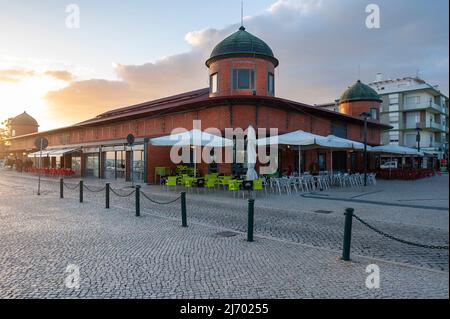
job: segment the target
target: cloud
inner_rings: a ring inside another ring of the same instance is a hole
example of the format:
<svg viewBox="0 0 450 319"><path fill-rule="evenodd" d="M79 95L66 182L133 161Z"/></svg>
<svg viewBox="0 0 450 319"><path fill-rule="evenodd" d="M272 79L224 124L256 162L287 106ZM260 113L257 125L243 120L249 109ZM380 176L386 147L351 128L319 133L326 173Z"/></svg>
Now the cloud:
<svg viewBox="0 0 450 319"><path fill-rule="evenodd" d="M62 81L68 82L72 82L74 79L75 78L73 74L67 71L63 70L56 70L52 71L48 71L44 74L55 78Z"/></svg>
<svg viewBox="0 0 450 319"><path fill-rule="evenodd" d="M377 0L381 10L381 29L367 29L365 23L368 14L365 10L370 1L362 0L278 0L262 14L244 19L248 31L261 38L269 44L280 61L280 65L276 72L277 96L312 104L333 101L350 85L360 78L365 82L373 81L378 72L383 73L385 78L415 75L418 69L427 82L439 85L448 94L449 83L448 78L449 35L448 0L429 1L425 0ZM191 51L162 58L156 62L139 65L116 64L115 70L119 81L94 80L71 83L66 89L49 93L48 99L53 110L64 116L74 116L81 120L117 106L131 104L208 86L207 68L203 64L216 44L238 29L238 25L232 25L220 30L211 28L189 32L184 39L191 47Z"/></svg>
<svg viewBox="0 0 450 319"><path fill-rule="evenodd" d="M87 119L87 117L94 116L110 109L127 105L131 103L137 103L145 99L141 92L134 90L126 83L122 81L111 81L99 79L91 79L93 80L77 81L60 90L49 92L46 97L51 109L51 113L57 118L63 119L73 123L82 121Z"/></svg>
<svg viewBox="0 0 450 319"><path fill-rule="evenodd" d="M0 70L0 83L1 81L8 82L17 82L24 78L29 77L35 76L37 72L30 70L18 68L17 69L13 68L13 69Z"/></svg>

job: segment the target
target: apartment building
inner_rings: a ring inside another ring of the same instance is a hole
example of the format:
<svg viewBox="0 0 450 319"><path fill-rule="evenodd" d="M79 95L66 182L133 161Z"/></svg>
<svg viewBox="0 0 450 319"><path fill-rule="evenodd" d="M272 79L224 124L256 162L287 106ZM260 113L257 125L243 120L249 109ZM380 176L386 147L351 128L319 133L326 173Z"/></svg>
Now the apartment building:
<svg viewBox="0 0 450 319"><path fill-rule="evenodd" d="M382 80L379 74L376 82L368 84L380 95L382 102L380 113L380 122L394 127L390 130L382 132L381 140L382 144L391 144L415 148L419 146L422 152L435 155L440 159L448 158L449 112L449 99L441 92L437 86L433 86L418 77L407 77L400 79L390 80ZM421 136L418 140L418 132Z"/></svg>

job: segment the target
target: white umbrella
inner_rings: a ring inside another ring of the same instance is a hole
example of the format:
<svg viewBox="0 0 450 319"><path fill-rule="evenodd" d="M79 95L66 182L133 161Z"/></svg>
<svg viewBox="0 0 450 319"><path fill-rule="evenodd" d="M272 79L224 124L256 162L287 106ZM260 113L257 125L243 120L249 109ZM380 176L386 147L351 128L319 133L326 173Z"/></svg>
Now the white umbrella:
<svg viewBox="0 0 450 319"><path fill-rule="evenodd" d="M234 141L196 129L192 129L194 130L189 131L165 136L152 139L150 139L150 143L155 146L197 146L220 147L232 147ZM196 177L196 153L194 149L194 177Z"/></svg>
<svg viewBox="0 0 450 319"><path fill-rule="evenodd" d="M299 173L301 173L301 147L305 146L309 148L318 148L341 149L346 149L351 148L348 142L344 142L318 135L299 130L293 132L278 136L260 139L257 142L258 145L293 145L299 147Z"/></svg>
<svg viewBox="0 0 450 319"><path fill-rule="evenodd" d="M183 146L197 146L220 147L233 147L233 141L219 136L203 132L197 129L192 129L194 130L189 131L156 138L150 140L151 144L157 146L172 146L176 145Z"/></svg>
<svg viewBox="0 0 450 319"><path fill-rule="evenodd" d="M256 145L256 134L255 129L251 126L250 125L247 131L247 172L246 179L250 181L252 181L258 179L258 175L256 171L255 172L255 167L257 158Z"/></svg>
<svg viewBox="0 0 450 319"><path fill-rule="evenodd" d="M351 140L343 138L338 137L333 135L328 135L327 138L338 142L347 143L351 149L356 150L364 150L364 143L358 142ZM371 148L368 144L367 147L368 152Z"/></svg>
<svg viewBox="0 0 450 319"><path fill-rule="evenodd" d="M401 146L395 145L384 145L382 146L372 147L370 151L376 153L395 154L404 155L402 156L410 155L422 157L424 156L424 153L420 152L416 149Z"/></svg>

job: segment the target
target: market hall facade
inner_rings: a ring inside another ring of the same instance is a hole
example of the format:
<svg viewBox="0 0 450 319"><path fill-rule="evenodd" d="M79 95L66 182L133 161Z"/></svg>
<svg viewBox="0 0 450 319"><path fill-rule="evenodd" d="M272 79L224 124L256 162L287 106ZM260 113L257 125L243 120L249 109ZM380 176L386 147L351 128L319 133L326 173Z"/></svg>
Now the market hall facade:
<svg viewBox="0 0 450 319"><path fill-rule="evenodd" d="M18 159L31 158L37 166L37 151L35 141L37 137L45 137L49 142L49 146L42 154L42 162L45 167L73 169L78 176L140 181L147 183L157 183L159 174L169 174L177 166L170 160L170 147L156 147L150 144L149 139L171 134L172 130L178 128L193 129L194 121L200 120L203 129L218 128L224 137L226 128L247 128L251 125L255 128L278 129L279 134L300 130L324 136L333 135L361 142L364 140L364 121L360 114L367 111L373 117L368 121L367 140L369 145L379 145L382 131L391 128L379 122L380 97L372 88L358 81L344 92L340 99L342 114L319 107L277 97L275 71L279 63L270 47L263 41L241 28L216 46L206 64L209 73L210 87L152 101L113 110L72 126L44 132L37 132L37 123L28 119L31 126L29 130L21 124L20 129L22 134L9 138L7 151L10 157ZM326 171L332 167L336 171L363 171L363 153L350 151L334 152L324 149L302 151L302 156L298 155L299 150L294 147L279 146L279 172L289 174L298 171L299 167L304 171ZM247 171L244 163L201 163L197 166L201 175L212 171L228 175L241 175ZM370 154L368 167L375 170L377 163L377 156ZM132 133L136 138L133 146L127 145L126 137Z"/></svg>

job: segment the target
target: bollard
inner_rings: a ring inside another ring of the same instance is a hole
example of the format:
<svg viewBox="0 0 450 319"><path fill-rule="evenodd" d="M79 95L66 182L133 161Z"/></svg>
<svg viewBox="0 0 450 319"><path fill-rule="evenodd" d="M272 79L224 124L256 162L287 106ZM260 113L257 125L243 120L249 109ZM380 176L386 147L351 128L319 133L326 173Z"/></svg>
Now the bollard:
<svg viewBox="0 0 450 319"><path fill-rule="evenodd" d="M80 203L83 203L83 198L84 182L82 181L80 181L79 186L80 191L79 195L79 199Z"/></svg>
<svg viewBox="0 0 450 319"><path fill-rule="evenodd" d="M110 183L106 183L105 194L105 199L106 203L105 205L106 209L109 209L110 207Z"/></svg>
<svg viewBox="0 0 450 319"><path fill-rule="evenodd" d="M64 197L64 181L61 177L60 182L60 199L63 199Z"/></svg>
<svg viewBox="0 0 450 319"><path fill-rule="evenodd" d="M140 190L141 186L138 185L134 188L136 188L136 192L135 190L136 196L136 205L135 203L136 209L136 217L140 217Z"/></svg>
<svg viewBox="0 0 450 319"><path fill-rule="evenodd" d="M344 236L343 251L343 255L342 260L346 261L350 261L350 252L351 242L352 224L354 209L352 208L347 208L345 214L344 212L345 217Z"/></svg>
<svg viewBox="0 0 450 319"><path fill-rule="evenodd" d="M248 242L252 242L254 241L253 239L254 221L254 206L255 200L253 199L249 199L248 204L248 229L247 240Z"/></svg>
<svg viewBox="0 0 450 319"><path fill-rule="evenodd" d="M182 223L182 227L188 227L187 222L187 217L186 200L186 194L187 193L183 192L181 194L181 205Z"/></svg>

